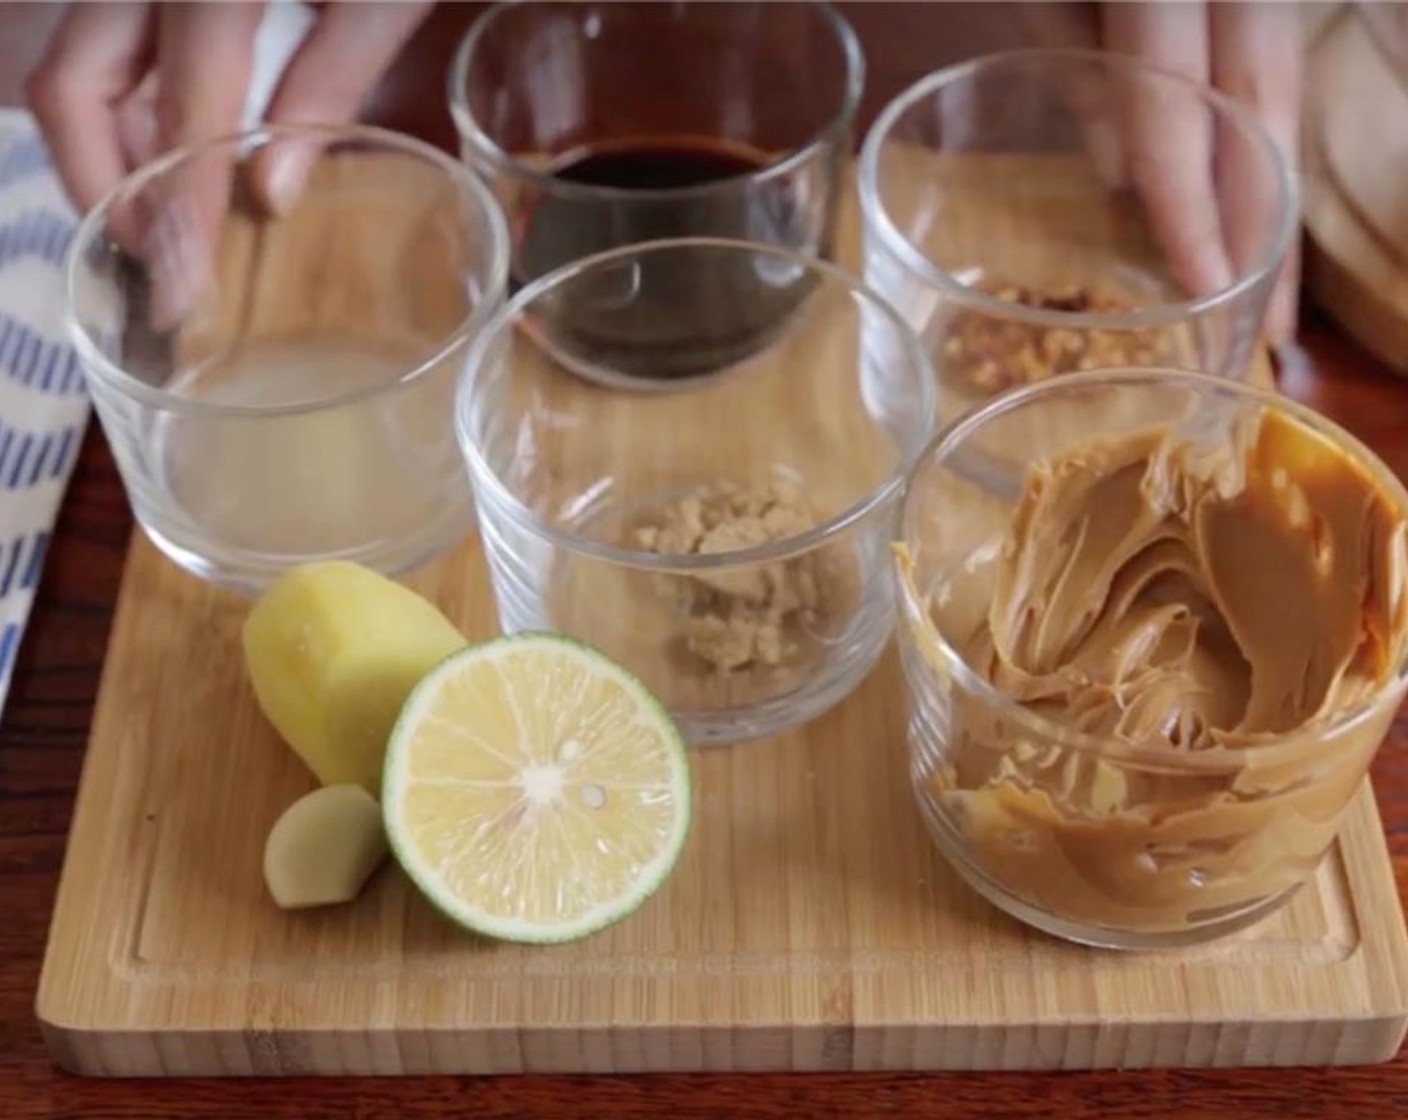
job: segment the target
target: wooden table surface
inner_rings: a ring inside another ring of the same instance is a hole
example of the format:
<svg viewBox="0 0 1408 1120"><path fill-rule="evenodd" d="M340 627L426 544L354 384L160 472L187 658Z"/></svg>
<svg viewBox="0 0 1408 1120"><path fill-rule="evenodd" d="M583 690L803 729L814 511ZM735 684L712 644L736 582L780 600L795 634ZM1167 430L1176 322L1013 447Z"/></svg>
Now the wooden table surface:
<svg viewBox="0 0 1408 1120"><path fill-rule="evenodd" d="M1337 1118L1408 1117L1408 1047L1389 1065L1349 1069L1070 1074L571 1077L122 1082L79 1079L59 1072L49 1062L32 1013L35 987L132 518L109 451L96 423L91 426L60 517L0 730L0 1116L7 1120L84 1117L252 1120L343 1118L408 1120L419 1116L685 1118L721 1115L771 1117L870 1116L1100 1117ZM1408 382L1387 373L1323 319L1311 314L1281 368L1282 388L1354 430L1408 479ZM846 5L872 61L864 121L883 98L932 65L912 24L937 8ZM1408 712L1402 712L1372 771L1402 899L1408 900ZM16 82L52 17L45 9L0 8L0 104L13 100ZM444 139L447 122L441 112L430 117L392 86L379 101L383 119ZM409 53L418 70L442 58L451 37L432 25Z"/></svg>

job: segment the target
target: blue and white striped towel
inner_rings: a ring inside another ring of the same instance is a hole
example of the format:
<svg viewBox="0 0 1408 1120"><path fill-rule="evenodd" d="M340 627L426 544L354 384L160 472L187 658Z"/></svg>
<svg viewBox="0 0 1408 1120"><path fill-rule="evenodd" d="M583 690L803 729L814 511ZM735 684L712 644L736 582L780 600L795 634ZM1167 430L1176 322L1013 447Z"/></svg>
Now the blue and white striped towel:
<svg viewBox="0 0 1408 1120"><path fill-rule="evenodd" d="M32 605L52 527L79 448L89 409L81 368L63 332L62 266L77 220L48 161L46 151L27 113L0 110L0 712L4 708L20 639Z"/></svg>
<svg viewBox="0 0 1408 1120"><path fill-rule="evenodd" d="M78 452L90 411L82 370L63 330L63 261L78 225L31 117L22 111L0 109L0 714L4 709L20 640L29 615L54 521ZM243 117L245 128L259 123L281 72L314 23L313 9L297 0L275 0L266 8L254 45L254 64Z"/></svg>

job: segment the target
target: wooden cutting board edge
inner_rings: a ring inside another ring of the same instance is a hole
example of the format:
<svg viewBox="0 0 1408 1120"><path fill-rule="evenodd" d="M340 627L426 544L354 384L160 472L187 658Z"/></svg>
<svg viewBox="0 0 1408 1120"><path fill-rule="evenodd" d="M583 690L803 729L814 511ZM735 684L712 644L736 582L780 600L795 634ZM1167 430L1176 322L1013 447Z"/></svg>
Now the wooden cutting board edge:
<svg viewBox="0 0 1408 1120"><path fill-rule="evenodd" d="M187 983L144 992L130 968L142 917L87 909L107 888L76 860L75 852L95 853L120 872L126 865L102 822L114 804L126 801L140 834L140 809L158 809L162 781L141 767L150 718L120 712L135 635L153 601L207 612L191 619L191 639L222 618L217 600L184 581L140 534L131 544L112 630L115 654L105 666L35 1009L55 1061L76 1072L109 1076L470 1073L545 1071L608 1072L695 1069L977 1069L1369 1063L1391 1058L1408 1030L1408 938L1373 796L1367 782L1352 806L1331 866L1309 889L1345 892L1341 930L1315 949L1327 962L1316 976L1251 956L1218 968L1195 956L1170 967L1197 988L1197 1012L1181 1019L1119 988L1130 958L1120 953L1088 956L1079 976L1069 978L1064 947L1032 941L1033 968L992 972L989 983L1028 992L1024 1012L964 995L949 1018L893 1012L895 985L932 983L919 957L887 956L874 970L859 969L865 948L849 944L839 958L841 974L814 973L804 953L769 977L701 975L689 983L701 992L781 986L779 1003L763 1001L730 1023L711 1013L669 1018L653 1011L649 994L669 987L648 977L621 982L638 998L602 1005L617 1010L559 1025L525 1016L436 1026L397 1023L394 997L374 997L368 1006L382 1009L338 1025L335 1010L303 1004L298 992L328 990L319 982L262 983L219 998L215 982L191 972ZM417 580L428 593L451 594L454 561ZM612 985L586 973L565 983L579 994ZM858 235L853 213L842 223L843 254L854 254ZM1249 375L1259 384L1272 384L1271 364L1263 352ZM392 993L415 986L410 978L362 984ZM524 988L553 984L524 978Z"/></svg>

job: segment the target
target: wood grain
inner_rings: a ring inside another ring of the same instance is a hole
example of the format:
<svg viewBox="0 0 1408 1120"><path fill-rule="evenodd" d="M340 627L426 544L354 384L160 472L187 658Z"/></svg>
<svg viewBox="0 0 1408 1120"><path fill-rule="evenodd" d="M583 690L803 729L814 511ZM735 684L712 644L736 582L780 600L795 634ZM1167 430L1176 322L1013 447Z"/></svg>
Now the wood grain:
<svg viewBox="0 0 1408 1120"><path fill-rule="evenodd" d="M1408 995L1402 931L1375 813L1366 793L1314 886L1272 921L1226 944L1183 953L1136 956L1082 951L1027 932L968 893L930 849L909 798L897 673L888 660L846 704L810 727L771 741L697 754L694 839L670 884L632 920L579 944L550 950L481 945L445 924L391 869L352 908L289 916L268 903L258 872L262 840L278 811L311 785L309 777L261 720L243 679L237 632L246 605L183 576L139 536L130 557L39 993L38 1014L60 1063L91 1073L124 1075L581 1071L688 1069L1078 1068L1097 1065L1310 1064L1383 1060L1398 1046ZM478 545L472 541L415 581L474 637L494 630Z"/></svg>
<svg viewBox="0 0 1408 1120"><path fill-rule="evenodd" d="M639 1118L668 1116L1047 1117L1321 1117L1337 1120L1401 1116L1408 1097L1408 1054L1385 1067L1069 1074L859 1075L667 1075L621 1078L557 1077L172 1081L155 1091L148 1083L71 1077L52 1068L39 1036L32 1003L49 915L131 521L105 442L95 427L89 433L59 524L0 735L0 890L7 918L0 925L0 1114L18 1120L76 1116L154 1120L355 1117L366 1120L472 1114L492 1118L537 1116ZM1313 313L1301 328L1301 346L1284 354L1279 377L1284 390L1353 429L1408 478L1408 396L1397 379ZM1408 898L1408 717L1405 712L1376 761L1373 773L1401 898Z"/></svg>
<svg viewBox="0 0 1408 1120"><path fill-rule="evenodd" d="M964 887L927 841L909 788L902 688L890 656L849 699L819 720L770 740L696 753L693 840L670 883L632 919L580 943L548 949L483 944L450 927L389 867L353 906L308 914L283 914L265 896L259 856L271 823L312 781L260 716L244 676L238 631L248 604L184 575L138 535L130 551L38 995L37 1013L56 1060L69 1069L109 1076L1043 1068L1331 1064L1385 1061L1397 1048L1408 1020L1408 946L1371 794L1360 795L1334 852L1309 887L1272 920L1217 945L1169 954L1108 954L1060 944L1008 920ZM559 414L569 393L593 446L564 453L607 455L596 474L622 475L621 448L637 460L676 464L660 434L731 422L743 443L703 445L715 463L738 457L777 411L732 398L754 375L726 379L695 394L646 397L659 414L614 439L615 409L632 399L533 364L532 392ZM472 538L413 581L474 639L497 631L479 540ZM860 416L821 368L845 369L789 335L757 360L810 371L837 412ZM968 223L993 235L1038 218L1038 195L966 209ZM852 193L839 232L843 265L858 264L858 219ZM1125 234L1097 223L1087 237L1114 247ZM1062 183L1060 168L1042 167L1043 178ZM1054 193L1064 215L1074 196ZM554 508L575 495L548 495Z"/></svg>
<svg viewBox="0 0 1408 1120"><path fill-rule="evenodd" d="M1407 262L1402 245L1408 238L1408 193L1403 186L1408 167L1408 93L1377 47L1365 21L1345 14L1333 26L1333 33L1322 41L1312 63L1314 111L1308 123L1324 163L1326 178L1400 268Z"/></svg>
<svg viewBox="0 0 1408 1120"><path fill-rule="evenodd" d="M1307 109L1302 148L1307 287L1313 299L1364 346L1396 370L1408 372L1408 259L1401 240L1408 229L1404 173L1408 168L1408 147L1402 139L1408 124L1408 95L1376 49L1362 20L1350 9L1330 21L1318 40L1307 69Z"/></svg>

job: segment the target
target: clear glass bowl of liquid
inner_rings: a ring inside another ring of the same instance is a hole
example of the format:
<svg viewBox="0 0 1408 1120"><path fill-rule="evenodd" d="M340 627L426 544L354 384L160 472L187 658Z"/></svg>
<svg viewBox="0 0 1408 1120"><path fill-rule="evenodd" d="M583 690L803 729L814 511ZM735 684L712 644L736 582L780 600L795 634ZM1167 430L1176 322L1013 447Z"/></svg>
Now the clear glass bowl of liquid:
<svg viewBox="0 0 1408 1120"><path fill-rule="evenodd" d="M415 566L458 540L472 525L472 498L454 438L452 408L455 380L466 342L504 296L509 245L505 223L491 195L462 164L413 139L369 127L278 126L180 149L133 173L84 219L71 252L67 280L69 328L136 517L151 539L177 564L199 577L253 593L292 564L335 558L357 561L392 575ZM296 159L305 169L304 186L287 205L261 192L262 170L278 159Z"/></svg>

